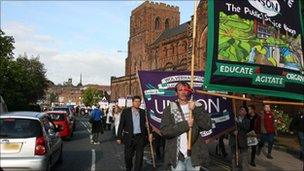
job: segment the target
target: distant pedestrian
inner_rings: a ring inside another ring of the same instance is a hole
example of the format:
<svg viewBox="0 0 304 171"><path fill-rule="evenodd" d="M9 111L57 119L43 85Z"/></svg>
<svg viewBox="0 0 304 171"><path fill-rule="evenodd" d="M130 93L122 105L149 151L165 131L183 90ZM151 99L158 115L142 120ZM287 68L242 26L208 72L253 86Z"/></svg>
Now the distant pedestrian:
<svg viewBox="0 0 304 171"><path fill-rule="evenodd" d="M120 107L117 105L115 106L113 106L113 112L114 110L113 115L113 116L115 131L115 137L119 136L118 135L118 129L120 121L120 119L122 111L122 107Z"/></svg>
<svg viewBox="0 0 304 171"><path fill-rule="evenodd" d="M229 144L231 148L232 158L232 171L238 170L243 171L247 171L249 170L248 161L248 152L247 137L247 133L249 132L250 126L250 122L249 120L246 116L247 112L245 107L241 106L239 109L239 112L237 117L235 120L237 129L231 132L230 135L229 140ZM236 150L239 155L238 166L236 164ZM236 148L236 141L237 139L238 148Z"/></svg>
<svg viewBox="0 0 304 171"><path fill-rule="evenodd" d="M146 112L142 109L139 108L141 103L141 96L134 96L132 99L132 107L129 107L123 110L121 116L118 131L118 136L117 143L119 144L124 143L125 151L124 150L125 160L126 170L131 171L133 166L133 157L135 153L134 171L139 171L143 170L142 166L143 160L143 156L144 148L146 144L146 139L148 135L146 125L147 120L146 119ZM149 141L152 141L152 135L149 135Z"/></svg>
<svg viewBox="0 0 304 171"><path fill-rule="evenodd" d="M108 108L107 110L106 117L106 122L107 130L111 130L112 121L113 119L112 108Z"/></svg>
<svg viewBox="0 0 304 171"><path fill-rule="evenodd" d="M249 105L248 108L248 114L247 116L250 121L250 130L248 131L254 131L255 135L257 136L258 133L260 133L260 120L261 122L260 116L255 113L255 106L253 105ZM252 145L251 148L251 160L250 165L254 167L256 166L255 161L256 152L257 148L257 145Z"/></svg>
<svg viewBox="0 0 304 171"><path fill-rule="evenodd" d="M264 111L261 112L261 130L260 141L258 145L257 155L259 155L261 152L265 142L269 143L268 144L268 152L266 157L269 159L273 159L272 155L271 154L274 142L274 137L276 133L275 119L274 115L271 111L270 105L269 104L265 104L267 105L264 105Z"/></svg>
<svg viewBox="0 0 304 171"><path fill-rule="evenodd" d="M297 133L300 146L300 159L303 159L304 157L304 108L300 109L302 110L299 110L298 114L293 118L290 124L290 131Z"/></svg>
<svg viewBox="0 0 304 171"><path fill-rule="evenodd" d="M205 130L206 131L212 129L211 119L208 113L204 109L203 105L201 103L190 100L189 99L192 91L190 85L186 82L178 82L175 87L175 91L178 99L165 108L162 117L160 128L161 133L166 140L165 151L165 156L164 161L165 169L176 170L194 170L198 171L202 167L206 168L209 158L209 154L207 146L200 138L200 132ZM189 152L187 148L188 141L187 134L190 128L192 128L192 133L191 135L192 139L191 143L192 145L191 154L187 152ZM191 110L193 114L191 119L189 114Z"/></svg>
<svg viewBox="0 0 304 171"><path fill-rule="evenodd" d="M102 134L103 132L101 119L103 115L103 113L99 108L99 106L95 107L92 111L91 114L90 118L91 116L92 130L92 136L91 143L94 144L100 144L99 138L99 134Z"/></svg>

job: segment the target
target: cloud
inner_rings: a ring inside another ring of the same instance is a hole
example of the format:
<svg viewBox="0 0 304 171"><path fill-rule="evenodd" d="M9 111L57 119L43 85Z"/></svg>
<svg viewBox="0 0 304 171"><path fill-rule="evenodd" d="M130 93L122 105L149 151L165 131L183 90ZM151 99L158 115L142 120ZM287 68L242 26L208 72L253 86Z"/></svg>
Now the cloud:
<svg viewBox="0 0 304 171"><path fill-rule="evenodd" d="M16 22L9 22L3 28L6 35L13 36L15 40L15 51L14 49L15 56L23 55L25 53L29 56L40 56L40 61L44 64L47 71L47 78L54 82L56 84L62 83L69 78L72 78L74 84L78 84L80 75L81 73L83 76L83 84L87 84L92 83L97 84L110 85L110 76L122 76L124 73L124 59L119 56L116 52L111 52L103 50L88 49L84 51L76 51L64 52L60 51L60 45L64 43L49 35L41 34L38 33L35 27ZM84 38L86 37L79 37L79 39Z"/></svg>
<svg viewBox="0 0 304 171"><path fill-rule="evenodd" d="M50 77L55 79L60 78L62 80L66 80L70 77L74 79L73 83L76 84L79 82L80 73L82 74L84 83L94 83L106 85L110 85L110 76L121 76L123 73L124 63L122 59L118 55L114 53L105 53L98 51L89 51L85 52L74 52L56 55L52 59L47 62L52 66L50 72Z"/></svg>

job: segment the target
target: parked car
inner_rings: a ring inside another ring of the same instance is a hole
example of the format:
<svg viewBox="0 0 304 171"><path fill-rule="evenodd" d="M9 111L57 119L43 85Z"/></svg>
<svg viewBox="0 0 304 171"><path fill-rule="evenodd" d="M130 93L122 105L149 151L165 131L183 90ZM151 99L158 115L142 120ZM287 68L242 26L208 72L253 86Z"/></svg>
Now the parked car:
<svg viewBox="0 0 304 171"><path fill-rule="evenodd" d="M7 112L0 115L0 144L1 148L0 153L1 158L0 163L0 170L51 170L51 167L57 162L62 162L62 153L63 143L57 132L62 128L56 128L54 124L50 121L45 113L33 112Z"/></svg>
<svg viewBox="0 0 304 171"><path fill-rule="evenodd" d="M50 111L46 112L50 119L52 120L55 125L61 125L59 126L63 128L62 129L59 133L59 136L62 138L66 138L70 139L73 135L73 124L69 118L66 111Z"/></svg>
<svg viewBox="0 0 304 171"><path fill-rule="evenodd" d="M73 125L73 130L77 129L76 128L76 119L75 115L71 109L72 108L66 107L55 107L51 110L56 111L66 111L70 120L71 120L71 122Z"/></svg>

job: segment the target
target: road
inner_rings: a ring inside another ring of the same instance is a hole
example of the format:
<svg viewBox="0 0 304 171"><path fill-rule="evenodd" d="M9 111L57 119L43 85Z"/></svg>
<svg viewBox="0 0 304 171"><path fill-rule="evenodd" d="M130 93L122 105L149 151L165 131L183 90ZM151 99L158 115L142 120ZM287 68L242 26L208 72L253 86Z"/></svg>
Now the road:
<svg viewBox="0 0 304 171"><path fill-rule="evenodd" d="M70 141L64 141L63 160L63 164L56 164L51 170L58 171L70 170L77 171L83 171L116 170L124 170L124 149L123 145L117 145L112 135L112 131L105 131L100 138L102 144L96 145L90 144L89 133L89 127L88 118L84 117L77 117L76 129L74 135ZM209 169L214 171L221 170L219 171L231 170L227 163L223 161L211 156L211 161ZM150 158L149 148L147 147L145 152L144 161L144 170L153 170L151 165ZM163 170L163 162L156 162L157 170Z"/></svg>

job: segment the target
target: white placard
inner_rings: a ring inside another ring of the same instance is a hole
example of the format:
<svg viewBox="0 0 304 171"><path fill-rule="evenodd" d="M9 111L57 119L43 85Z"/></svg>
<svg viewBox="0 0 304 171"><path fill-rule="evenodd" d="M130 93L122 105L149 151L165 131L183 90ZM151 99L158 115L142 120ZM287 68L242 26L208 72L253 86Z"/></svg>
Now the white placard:
<svg viewBox="0 0 304 171"><path fill-rule="evenodd" d="M126 103L126 99L124 98L119 98L118 101L118 106L121 107L125 107Z"/></svg>

